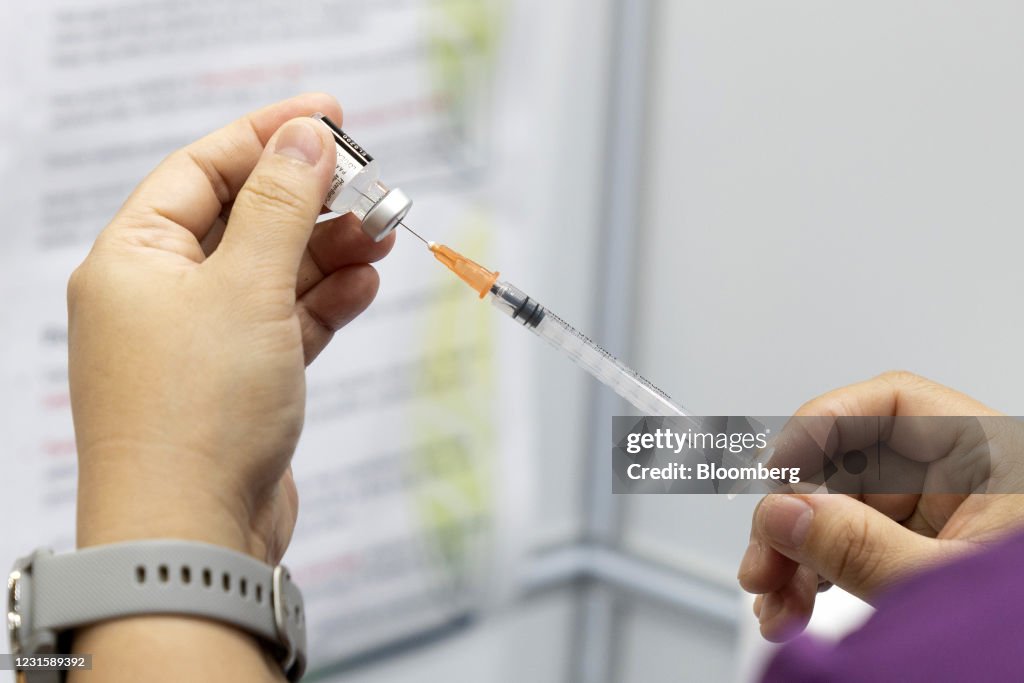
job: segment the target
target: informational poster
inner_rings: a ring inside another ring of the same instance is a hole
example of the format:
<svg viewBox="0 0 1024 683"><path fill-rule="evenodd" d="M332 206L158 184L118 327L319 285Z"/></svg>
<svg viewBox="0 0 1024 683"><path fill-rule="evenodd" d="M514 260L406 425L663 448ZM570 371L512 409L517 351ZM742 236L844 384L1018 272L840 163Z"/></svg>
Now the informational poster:
<svg viewBox="0 0 1024 683"><path fill-rule="evenodd" d="M495 173L493 95L504 8L475 0L358 2L330 0L231 2L226 0L37 0L2 4L0 51L0 247L0 431L5 441L0 453L0 565L40 545L73 549L76 457L67 386L65 288L67 277L132 188L164 155L252 109L309 90L336 94L345 109L344 129L382 163L384 181L414 197L410 225L479 258L496 253L503 234L502 220L488 200ZM461 618L502 590L500 567L514 566L516 541L529 422L518 413L526 403L526 376L502 369L511 350L493 332L503 321L431 259L422 244L403 233L394 251L379 267L383 281L376 304L340 334L309 370L306 427L293 464L300 496L299 524L285 560L306 595L312 669L322 668Z"/></svg>

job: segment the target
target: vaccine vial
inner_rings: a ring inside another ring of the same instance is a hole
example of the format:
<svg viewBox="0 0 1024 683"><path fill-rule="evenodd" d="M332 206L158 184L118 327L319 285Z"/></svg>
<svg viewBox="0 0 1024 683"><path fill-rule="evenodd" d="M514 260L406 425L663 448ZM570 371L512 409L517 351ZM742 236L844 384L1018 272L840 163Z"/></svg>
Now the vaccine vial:
<svg viewBox="0 0 1024 683"><path fill-rule="evenodd" d="M320 112L313 116L329 128L336 142L336 168L324 205L333 212L341 214L351 212L361 220L363 231L376 242L381 241L396 228L412 206L412 201L399 188L389 188L380 181L380 168L378 162L331 120Z"/></svg>

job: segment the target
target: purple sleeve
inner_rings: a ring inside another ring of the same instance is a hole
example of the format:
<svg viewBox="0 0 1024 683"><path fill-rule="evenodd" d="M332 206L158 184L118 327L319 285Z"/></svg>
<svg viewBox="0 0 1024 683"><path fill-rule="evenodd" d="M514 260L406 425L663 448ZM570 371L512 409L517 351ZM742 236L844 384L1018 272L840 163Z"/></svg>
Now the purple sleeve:
<svg viewBox="0 0 1024 683"><path fill-rule="evenodd" d="M826 644L804 635L784 646L769 664L763 679L764 683L839 683L869 681L890 681L939 683L949 681L1024 681L1024 533L983 551L912 577L882 597L873 616L861 628L835 644Z"/></svg>

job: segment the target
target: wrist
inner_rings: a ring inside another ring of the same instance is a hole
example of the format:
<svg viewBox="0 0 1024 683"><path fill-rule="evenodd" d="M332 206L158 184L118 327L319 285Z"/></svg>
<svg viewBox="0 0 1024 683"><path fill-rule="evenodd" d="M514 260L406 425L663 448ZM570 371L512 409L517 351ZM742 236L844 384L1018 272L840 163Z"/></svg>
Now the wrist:
<svg viewBox="0 0 1024 683"><path fill-rule="evenodd" d="M80 454L77 520L77 544L79 548L147 538L173 538L206 542L248 554L264 562L272 562L275 558L268 558L268 544L253 529L250 519L251 504L231 484L204 476L182 458L167 454L144 454L137 451L126 457L108 451L101 455L92 453Z"/></svg>
<svg viewBox="0 0 1024 683"><path fill-rule="evenodd" d="M214 680L222 682L285 682L281 666L254 637L234 627L203 619L174 616L148 616L113 620L96 624L76 631L73 643L73 651L103 656L104 681L195 681ZM68 678L68 683L91 681L93 672L73 671Z"/></svg>
<svg viewBox="0 0 1024 683"><path fill-rule="evenodd" d="M126 676L130 670L145 674L146 666L165 675L159 680L254 680L300 674L305 664L304 626L298 618L302 605L301 596L283 567L273 568L235 552L191 541L159 540L128 542L65 554L35 553L25 564L31 593L50 597L51 604L72 606L66 612L40 611L38 620L28 616L44 640L75 630L74 652L92 652L103 665L105 681L117 672L120 680L155 679L151 676ZM216 664L224 663L227 675L213 675Z"/></svg>

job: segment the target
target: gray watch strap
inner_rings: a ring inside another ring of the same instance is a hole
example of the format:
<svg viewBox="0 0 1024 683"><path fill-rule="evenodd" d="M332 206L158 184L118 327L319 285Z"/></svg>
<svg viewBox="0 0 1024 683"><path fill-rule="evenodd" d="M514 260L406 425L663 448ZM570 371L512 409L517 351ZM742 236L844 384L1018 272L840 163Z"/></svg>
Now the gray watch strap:
<svg viewBox="0 0 1024 683"><path fill-rule="evenodd" d="M283 566L273 568L246 555L219 546L180 540L147 540L92 547L64 555L38 551L32 558L30 573L30 624L25 624L31 632L49 631L57 633L87 624L124 616L163 614L196 616L227 623L247 631L277 647L284 671L290 680L299 680L305 667L306 651L305 619L302 596Z"/></svg>

